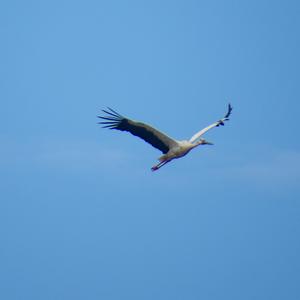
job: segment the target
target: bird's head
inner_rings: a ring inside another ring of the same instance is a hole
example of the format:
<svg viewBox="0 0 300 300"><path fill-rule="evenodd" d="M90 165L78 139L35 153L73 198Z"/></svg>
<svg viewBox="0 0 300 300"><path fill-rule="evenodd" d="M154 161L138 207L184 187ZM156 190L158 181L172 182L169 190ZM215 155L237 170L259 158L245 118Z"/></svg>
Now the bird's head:
<svg viewBox="0 0 300 300"><path fill-rule="evenodd" d="M200 138L199 143L198 141L199 145L213 145L213 143L209 142L202 138Z"/></svg>

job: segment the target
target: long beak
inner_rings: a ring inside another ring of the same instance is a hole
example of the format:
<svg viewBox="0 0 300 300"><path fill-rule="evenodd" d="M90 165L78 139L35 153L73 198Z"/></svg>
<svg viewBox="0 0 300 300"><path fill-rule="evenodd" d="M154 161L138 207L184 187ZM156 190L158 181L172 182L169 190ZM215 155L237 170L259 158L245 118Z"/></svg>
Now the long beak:
<svg viewBox="0 0 300 300"><path fill-rule="evenodd" d="M206 145L206 144L209 145L213 145L213 143L209 142L204 139L200 139L199 144Z"/></svg>

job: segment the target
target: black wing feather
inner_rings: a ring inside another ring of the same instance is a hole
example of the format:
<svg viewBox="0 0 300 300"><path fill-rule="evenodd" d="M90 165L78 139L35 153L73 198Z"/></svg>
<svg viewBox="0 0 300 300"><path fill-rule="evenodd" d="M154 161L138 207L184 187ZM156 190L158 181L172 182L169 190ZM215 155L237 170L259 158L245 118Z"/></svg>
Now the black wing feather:
<svg viewBox="0 0 300 300"><path fill-rule="evenodd" d="M163 134L146 124L139 122L134 121L124 117L110 108L107 108L110 110L101 110L109 116L97 116L101 119L106 120L98 123L104 125L103 128L113 129L130 132L132 135L137 136L161 151L165 154L169 151L169 145L158 136Z"/></svg>
<svg viewBox="0 0 300 300"><path fill-rule="evenodd" d="M231 113L232 109L232 107L230 103L228 105L228 111L226 115L223 117L226 119L228 119Z"/></svg>

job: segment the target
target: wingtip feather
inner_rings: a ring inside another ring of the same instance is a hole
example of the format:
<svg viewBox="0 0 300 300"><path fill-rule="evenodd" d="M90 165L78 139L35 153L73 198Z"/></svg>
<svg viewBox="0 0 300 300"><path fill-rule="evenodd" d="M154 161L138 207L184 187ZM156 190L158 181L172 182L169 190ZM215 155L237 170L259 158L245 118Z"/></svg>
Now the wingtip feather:
<svg viewBox="0 0 300 300"><path fill-rule="evenodd" d="M123 116L111 108L109 107L107 107L110 111L121 118L123 118Z"/></svg>

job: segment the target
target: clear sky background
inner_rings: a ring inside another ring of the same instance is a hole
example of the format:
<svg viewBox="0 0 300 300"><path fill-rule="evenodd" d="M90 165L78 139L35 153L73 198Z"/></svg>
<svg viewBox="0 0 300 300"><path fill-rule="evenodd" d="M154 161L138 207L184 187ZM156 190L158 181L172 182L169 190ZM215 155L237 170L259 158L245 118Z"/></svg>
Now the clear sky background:
<svg viewBox="0 0 300 300"><path fill-rule="evenodd" d="M0 130L0 298L7 300L58 300L63 299L144 300L254 300L300 300L300 152L299 129L300 97L299 85L300 71L300 1L70 1L10 1L0 3L0 91L1 107ZM207 133L206 138L216 145L198 148L182 159L172 162L153 174L150 169L161 152L129 134L101 129L95 116L108 105L126 116L152 124L177 139L188 139L197 131L222 117L230 101L234 108L230 122Z"/></svg>

